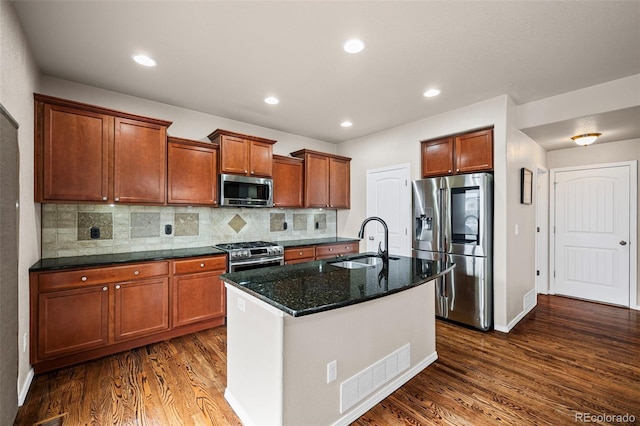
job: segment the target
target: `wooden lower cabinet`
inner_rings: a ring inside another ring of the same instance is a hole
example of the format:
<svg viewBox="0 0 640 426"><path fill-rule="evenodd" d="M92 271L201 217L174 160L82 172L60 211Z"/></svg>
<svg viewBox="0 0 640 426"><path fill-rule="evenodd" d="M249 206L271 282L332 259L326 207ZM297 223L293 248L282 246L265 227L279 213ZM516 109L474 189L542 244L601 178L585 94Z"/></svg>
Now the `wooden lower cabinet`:
<svg viewBox="0 0 640 426"><path fill-rule="evenodd" d="M226 315L224 288L219 278L226 268L226 255L208 257L139 263L116 266L30 273L30 361L37 373L62 367L223 324Z"/></svg>
<svg viewBox="0 0 640 426"><path fill-rule="evenodd" d="M169 330L169 286L167 277L124 283L114 285L114 340L119 341L154 334Z"/></svg>
<svg viewBox="0 0 640 426"><path fill-rule="evenodd" d="M285 264L289 265L294 264L306 262L315 260L315 253L316 249L315 246L310 246L306 247L297 247L285 249L284 258Z"/></svg>
<svg viewBox="0 0 640 426"><path fill-rule="evenodd" d="M106 346L109 342L108 332L109 328L109 297L108 286L91 286L91 287L46 293L41 293L38 297L38 310L37 315L38 321L37 334L32 334L37 340L37 359L44 359Z"/></svg>
<svg viewBox="0 0 640 426"><path fill-rule="evenodd" d="M359 252L359 242L354 242L352 243L345 243L300 247L294 247L285 249L285 264L289 265L294 264L317 260L322 260L335 258L350 254L354 254Z"/></svg>
<svg viewBox="0 0 640 426"><path fill-rule="evenodd" d="M173 327L179 327L200 322L204 328L208 327L212 321L217 325L223 324L226 313L225 293L223 284L218 276L226 271L226 256L218 256L217 257L201 258L186 260L174 261L173 294Z"/></svg>
<svg viewBox="0 0 640 426"><path fill-rule="evenodd" d="M344 243L329 245L325 245L316 247L316 260L321 260L335 258L340 257L344 255L350 254L354 254L359 252L359 245L356 241L356 243Z"/></svg>

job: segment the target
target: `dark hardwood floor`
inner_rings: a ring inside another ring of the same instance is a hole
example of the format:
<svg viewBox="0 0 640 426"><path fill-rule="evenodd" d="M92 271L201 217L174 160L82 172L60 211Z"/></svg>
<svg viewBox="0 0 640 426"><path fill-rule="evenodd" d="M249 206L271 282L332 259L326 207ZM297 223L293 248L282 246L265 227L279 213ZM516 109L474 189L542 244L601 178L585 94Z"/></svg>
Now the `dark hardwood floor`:
<svg viewBox="0 0 640 426"><path fill-rule="evenodd" d="M438 360L356 421L355 425L567 425L586 420L591 424L640 424L640 312L554 296L539 296L537 307L508 334L497 332L484 333L437 321L437 342ZM241 424L223 397L226 380L226 327L209 330L36 376L24 405L18 412L15 425L33 425L48 419L47 425L228 425Z"/></svg>

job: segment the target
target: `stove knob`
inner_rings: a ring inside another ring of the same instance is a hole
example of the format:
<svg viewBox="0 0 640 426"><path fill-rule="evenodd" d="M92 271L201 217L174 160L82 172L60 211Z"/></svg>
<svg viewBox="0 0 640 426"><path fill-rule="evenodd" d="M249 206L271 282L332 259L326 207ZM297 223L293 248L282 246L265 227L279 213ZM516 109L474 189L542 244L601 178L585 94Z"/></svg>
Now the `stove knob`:
<svg viewBox="0 0 640 426"><path fill-rule="evenodd" d="M235 252L230 252L229 255L231 259L235 259L237 257L237 253Z"/></svg>
<svg viewBox="0 0 640 426"><path fill-rule="evenodd" d="M250 256L250 254L249 250L244 250L243 252L243 256L247 258L251 257Z"/></svg>

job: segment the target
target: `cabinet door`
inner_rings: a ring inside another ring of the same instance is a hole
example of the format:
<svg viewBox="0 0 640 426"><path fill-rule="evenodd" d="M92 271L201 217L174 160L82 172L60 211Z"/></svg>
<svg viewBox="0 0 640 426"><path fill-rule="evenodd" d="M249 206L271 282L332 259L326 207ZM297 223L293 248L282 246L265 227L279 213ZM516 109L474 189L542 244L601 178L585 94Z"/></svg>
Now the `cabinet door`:
<svg viewBox="0 0 640 426"><path fill-rule="evenodd" d="M240 174L245 175L248 173L249 161L249 151L247 145L247 140L236 137L223 135L220 140L220 148L221 162L220 160L221 173Z"/></svg>
<svg viewBox="0 0 640 426"><path fill-rule="evenodd" d="M334 208L350 208L350 163L351 162L333 158L329 158L329 207Z"/></svg>
<svg viewBox="0 0 640 426"><path fill-rule="evenodd" d="M488 129L457 136L455 139L455 153L456 173L462 173L493 170L493 129Z"/></svg>
<svg viewBox="0 0 640 426"><path fill-rule="evenodd" d="M273 163L273 148L272 144L255 141L250 141L250 176L271 177L273 173L272 169Z"/></svg>
<svg viewBox="0 0 640 426"><path fill-rule="evenodd" d="M298 247L294 248L285 249L284 256L285 264L294 264L306 262L315 260L315 247Z"/></svg>
<svg viewBox="0 0 640 426"><path fill-rule="evenodd" d="M45 359L108 345L109 295L107 286L93 286L85 288L71 290L41 293L38 297L38 328L37 332L38 344L38 358Z"/></svg>
<svg viewBox="0 0 640 426"><path fill-rule="evenodd" d="M168 204L207 205L217 205L217 149L179 143L168 143L168 187L167 200Z"/></svg>
<svg viewBox="0 0 640 426"><path fill-rule="evenodd" d="M115 202L165 204L166 176L166 127L149 123L140 122L128 119L116 118L115 123L114 191L114 198Z"/></svg>
<svg viewBox="0 0 640 426"><path fill-rule="evenodd" d="M115 297L114 321L115 339L117 341L158 333L169 329L169 291L168 278L153 279L113 284Z"/></svg>
<svg viewBox="0 0 640 426"><path fill-rule="evenodd" d="M274 206L281 207L303 207L303 162L298 159L293 159L278 157L274 157L273 164L273 190Z"/></svg>
<svg viewBox="0 0 640 426"><path fill-rule="evenodd" d="M107 115L83 111L66 107L44 104L43 157L43 165L42 199L37 201L85 201L102 202L108 199L109 128L113 120Z"/></svg>
<svg viewBox="0 0 640 426"><path fill-rule="evenodd" d="M325 156L313 154L305 154L305 180L304 184L305 188L305 207L312 207L325 208L329 206L329 159Z"/></svg>
<svg viewBox="0 0 640 426"><path fill-rule="evenodd" d="M422 178L447 175L453 173L453 138L449 138L427 141L423 141L421 145L422 171Z"/></svg>
<svg viewBox="0 0 640 426"><path fill-rule="evenodd" d="M212 272L192 274L174 277L173 282L173 326L177 327L210 319L222 317L225 315L225 298L224 287L219 277L225 270Z"/></svg>

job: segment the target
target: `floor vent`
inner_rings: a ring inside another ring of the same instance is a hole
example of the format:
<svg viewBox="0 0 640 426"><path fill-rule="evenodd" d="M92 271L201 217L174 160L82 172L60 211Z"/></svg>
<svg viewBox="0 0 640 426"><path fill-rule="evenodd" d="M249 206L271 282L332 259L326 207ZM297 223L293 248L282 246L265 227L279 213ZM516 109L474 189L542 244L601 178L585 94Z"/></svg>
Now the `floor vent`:
<svg viewBox="0 0 640 426"><path fill-rule="evenodd" d="M341 403L340 412L343 413L365 398L374 391L392 379L410 366L410 344L407 344L352 377L341 384Z"/></svg>
<svg viewBox="0 0 640 426"><path fill-rule="evenodd" d="M525 294L523 302L524 304L524 311L526 312L532 308L535 305L536 301L536 293L535 289L533 289L526 294Z"/></svg>

